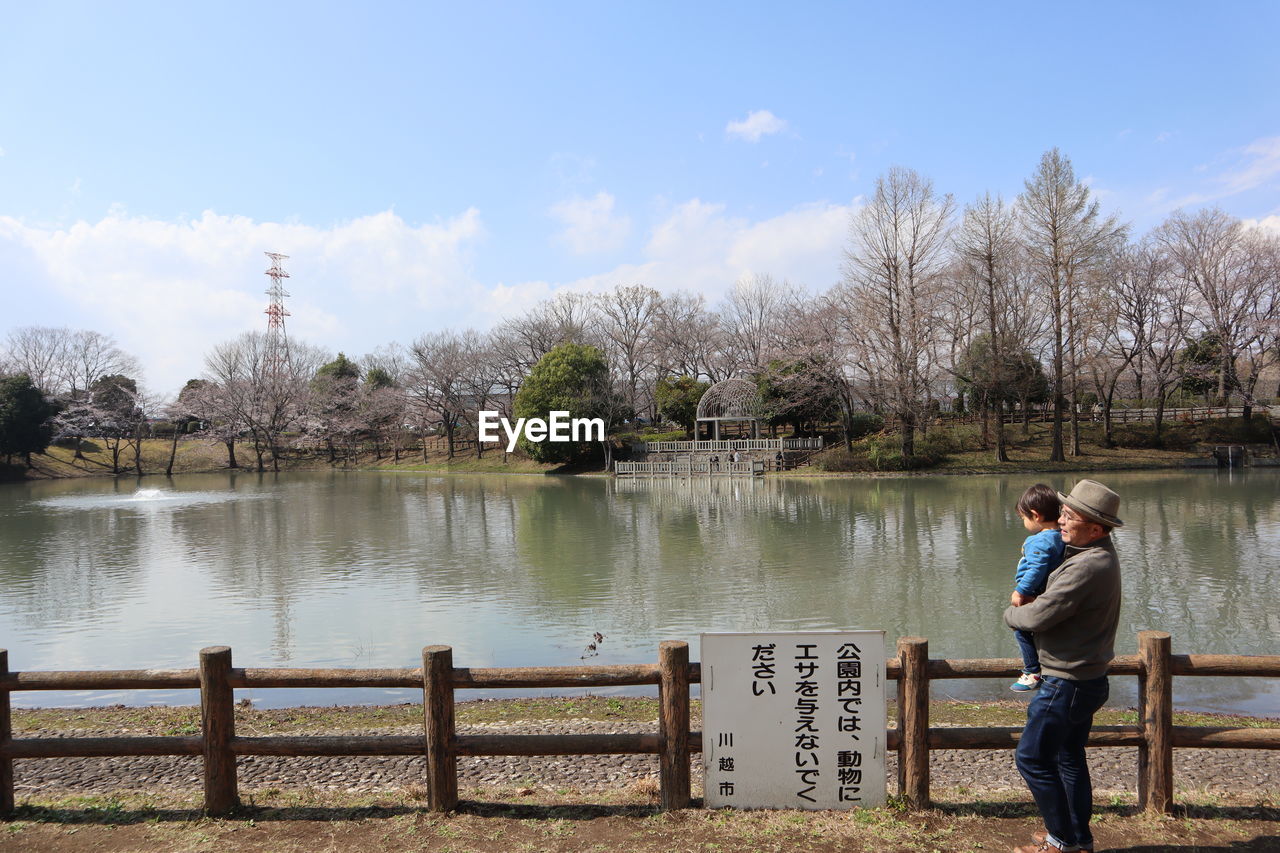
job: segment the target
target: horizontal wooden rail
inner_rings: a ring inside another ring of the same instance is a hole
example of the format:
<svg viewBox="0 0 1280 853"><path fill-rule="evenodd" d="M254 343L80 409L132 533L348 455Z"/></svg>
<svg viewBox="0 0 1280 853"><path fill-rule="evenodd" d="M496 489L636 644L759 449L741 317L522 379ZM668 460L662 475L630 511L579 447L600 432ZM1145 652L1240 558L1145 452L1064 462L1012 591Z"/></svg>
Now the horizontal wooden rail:
<svg viewBox="0 0 1280 853"><path fill-rule="evenodd" d="M151 670L10 672L6 677L0 678L0 691L9 690L35 691L40 690L103 690L172 688L177 689L195 689L200 687L198 672L195 668L176 670Z"/></svg>
<svg viewBox="0 0 1280 853"><path fill-rule="evenodd" d="M425 748L422 736L266 736L262 737L235 737L230 740L231 750L237 755L274 756L381 756L424 755Z"/></svg>
<svg viewBox="0 0 1280 853"><path fill-rule="evenodd" d="M1015 677L1022 673L1022 663L1020 659L1004 658L1000 659L968 659L960 660L938 659L928 660L927 671L929 679L987 678L991 677ZM1141 664L1137 655L1116 656L1109 668L1108 675L1138 675L1141 670ZM891 666L888 677L892 679L900 678L899 667Z"/></svg>
<svg viewBox="0 0 1280 853"><path fill-rule="evenodd" d="M202 737L56 737L52 738L28 738L14 739L0 749L0 754L10 758L44 758L200 755L202 751Z"/></svg>
<svg viewBox="0 0 1280 853"><path fill-rule="evenodd" d="M659 684L659 670L656 664L636 665L505 668L454 668L452 678L454 689L491 688L590 687L645 685Z"/></svg>
<svg viewBox="0 0 1280 853"><path fill-rule="evenodd" d="M233 668L228 680L231 688L365 688L391 687L420 688L422 678L420 669L363 669Z"/></svg>
<svg viewBox="0 0 1280 853"><path fill-rule="evenodd" d="M1233 676L1280 677L1280 655L1256 656L1206 654L1202 655L1170 655L1171 671L1173 675L1196 676Z"/></svg>
<svg viewBox="0 0 1280 853"><path fill-rule="evenodd" d="M435 810L455 807L458 756L528 755L650 754L660 756L663 808L684 808L689 802L687 757L702 750L702 732L689 730L688 684L701 683L701 664L687 661L687 643L663 643L657 664L505 668L454 667L449 647L424 648L423 667L362 669L232 668L229 647L204 649L198 669L11 672L6 651L0 648L0 815L13 814L13 759L133 756L204 756L206 809L223 814L237 806L236 756L425 756L428 767L428 804ZM1108 671L1113 675L1137 675L1140 687L1139 724L1093 727L1088 740L1089 747L1139 747L1139 798L1148 809L1167 811L1172 805L1172 748L1280 749L1280 729L1172 726L1172 676L1280 677L1280 656L1171 655L1168 634L1143 631L1139 636L1140 654L1115 657ZM457 734L453 713L456 689L613 687L658 684L661 709L658 733L574 734ZM196 737L120 737L12 738L9 694L19 690L200 689L203 735ZM415 688L424 691L424 736L236 736L233 706L234 689L295 688ZM914 806L928 804L928 752L933 749L1014 749L1023 731L1017 727L929 727L927 718L929 682L936 679L1015 677L1021 670L1020 659L929 660L925 639L900 639L899 655L884 662L887 678L899 681L899 727L887 730L887 747L899 753L900 790Z"/></svg>
<svg viewBox="0 0 1280 853"><path fill-rule="evenodd" d="M1023 731L1022 727L942 727L930 729L928 739L929 749L1010 749L1015 747ZM1087 745L1094 747L1136 746L1142 742L1143 735L1141 727L1136 725L1118 726L1095 726L1091 729Z"/></svg>
<svg viewBox="0 0 1280 853"><path fill-rule="evenodd" d="M1177 747L1200 748L1265 749L1271 750L1280 749L1280 729L1238 728L1187 726L1172 726L1173 745Z"/></svg>

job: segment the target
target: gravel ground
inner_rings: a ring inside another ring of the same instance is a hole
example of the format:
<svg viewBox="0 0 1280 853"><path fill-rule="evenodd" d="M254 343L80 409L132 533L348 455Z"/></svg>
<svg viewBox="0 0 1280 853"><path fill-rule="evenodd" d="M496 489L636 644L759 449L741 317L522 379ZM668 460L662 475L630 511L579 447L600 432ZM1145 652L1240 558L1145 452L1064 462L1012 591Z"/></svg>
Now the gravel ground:
<svg viewBox="0 0 1280 853"><path fill-rule="evenodd" d="M201 789L202 761L194 757L122 757L86 759L24 759L13 763L18 799L45 791L103 794L122 790ZM590 790L622 787L658 773L657 756L621 755L617 756L460 757L458 782L463 786L537 786ZM420 756L293 758L246 756L238 760L240 790L315 788L367 791L424 784L425 766ZM1176 788L1236 792L1280 790L1280 751L1179 749L1174 754ZM1010 750L950 750L931 753L931 781L934 788L965 788L975 792L1023 789ZM1101 748L1089 751L1095 790L1102 792L1135 792L1137 781L1137 750L1133 748ZM459 727L459 734L504 733L606 733L656 731L655 725L582 720ZM110 731L83 730L72 732L30 732L24 737L109 736ZM889 753L889 791L896 790L896 756ZM421 728L372 730L368 734L418 734ZM694 788L700 788L701 766L696 755L693 764Z"/></svg>

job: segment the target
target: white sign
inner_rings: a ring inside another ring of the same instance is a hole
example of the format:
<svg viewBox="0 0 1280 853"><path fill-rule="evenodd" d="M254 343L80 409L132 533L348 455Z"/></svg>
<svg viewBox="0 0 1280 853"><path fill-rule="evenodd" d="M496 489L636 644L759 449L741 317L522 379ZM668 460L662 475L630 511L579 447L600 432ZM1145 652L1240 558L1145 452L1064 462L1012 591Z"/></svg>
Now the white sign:
<svg viewBox="0 0 1280 853"><path fill-rule="evenodd" d="M705 802L708 807L836 809L882 806L886 796L885 763L886 731L884 631L825 631L821 632L734 633L703 634L701 640Z"/></svg>

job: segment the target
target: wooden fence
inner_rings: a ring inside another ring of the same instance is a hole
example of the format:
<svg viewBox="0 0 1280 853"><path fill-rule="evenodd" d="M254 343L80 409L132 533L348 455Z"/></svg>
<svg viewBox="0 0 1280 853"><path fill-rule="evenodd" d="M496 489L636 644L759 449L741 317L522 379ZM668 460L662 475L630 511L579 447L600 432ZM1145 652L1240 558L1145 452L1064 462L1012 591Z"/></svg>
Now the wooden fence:
<svg viewBox="0 0 1280 853"><path fill-rule="evenodd" d="M689 662L687 642L661 642L658 664L519 668L455 668L450 646L429 646L423 649L421 669L261 669L232 667L231 649L224 646L202 649L197 669L157 670L9 672L7 651L0 649L0 816L9 817L15 808L13 766L14 759L162 755L203 756L204 809L214 816L229 813L239 805L236 756L363 756L424 755L429 807L444 812L457 806L457 760L459 756L502 755L658 754L662 808L687 808L691 803L690 754L701 751L702 733L690 730L690 685L701 681L701 664ZM1094 726L1087 744L1092 747L1136 746L1139 750L1138 791L1141 804L1150 811L1169 812L1173 801L1173 748L1280 749L1280 730L1173 726L1172 685L1173 676L1280 676L1280 656L1172 655L1168 633L1150 631L1139 633L1139 655L1116 657L1110 674L1139 676L1139 721L1136 725ZM606 687L658 684L660 702L659 733L588 734L458 735L454 719L454 694L457 689L579 687ZM421 736L236 736L234 721L234 689L287 687L420 687L423 692L424 722ZM898 790L911 808L929 806L929 754L932 749L1008 749L1016 746L1021 728L929 728L929 685L933 679L1014 677L1021 669L1015 659L929 660L927 639L902 638L886 667L887 678L898 680L898 728L887 730L887 748L898 750ZM10 695L14 691L150 689L200 689L202 729L201 736L163 737L12 738Z"/></svg>

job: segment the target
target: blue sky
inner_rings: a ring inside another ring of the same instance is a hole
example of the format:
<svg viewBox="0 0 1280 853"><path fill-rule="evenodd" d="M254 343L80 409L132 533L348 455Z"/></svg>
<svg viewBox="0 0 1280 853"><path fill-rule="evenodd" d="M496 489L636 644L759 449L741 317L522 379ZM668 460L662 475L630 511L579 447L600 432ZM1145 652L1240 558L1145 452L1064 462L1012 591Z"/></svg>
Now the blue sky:
<svg viewBox="0 0 1280 853"><path fill-rule="evenodd" d="M1110 211L1146 231L1174 208L1217 204L1236 216L1280 228L1279 3L977 4L551 3L259 4L24 3L3 1L0 37L0 334L17 325L65 325L109 332L144 361L148 386L170 392L199 371L207 348L246 329L265 327L265 250L290 254L290 334L352 356L444 326L485 328L561 288L596 290L632 282L703 292L712 304L742 274L761 273L823 290L837 280L850 212L889 165L910 165L963 205L987 189L1013 198L1047 147L1062 148Z"/></svg>

